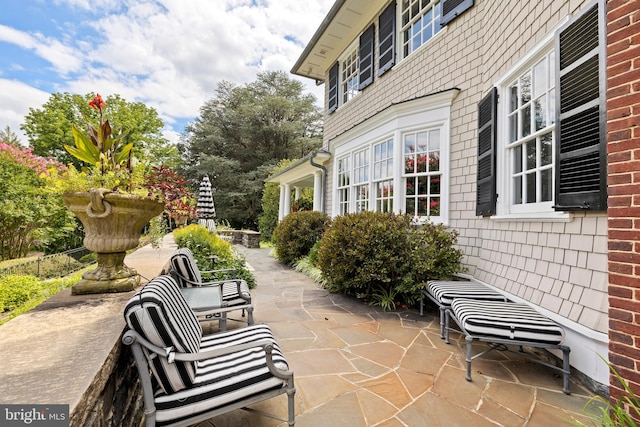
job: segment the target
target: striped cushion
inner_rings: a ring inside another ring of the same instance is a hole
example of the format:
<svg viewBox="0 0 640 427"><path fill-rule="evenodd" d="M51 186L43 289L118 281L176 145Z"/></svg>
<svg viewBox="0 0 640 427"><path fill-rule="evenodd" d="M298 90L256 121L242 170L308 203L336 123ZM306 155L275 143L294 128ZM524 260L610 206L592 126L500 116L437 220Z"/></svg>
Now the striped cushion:
<svg viewBox="0 0 640 427"><path fill-rule="evenodd" d="M246 281L242 280L236 280L232 281L225 281L222 285L222 300L229 305L234 305L238 304L247 303L251 301L251 295Z"/></svg>
<svg viewBox="0 0 640 427"><path fill-rule="evenodd" d="M478 300L501 301L507 301L505 296L480 283L472 281L429 281L427 291L441 306L450 306L454 298L462 298Z"/></svg>
<svg viewBox="0 0 640 427"><path fill-rule="evenodd" d="M163 348L173 347L176 351L195 353L199 351L201 345L202 329L193 312L189 307L180 292L173 278L169 276L159 276L151 281L130 299L125 308L124 316L127 325L153 344ZM168 393L172 393L190 386L194 381L196 374L196 364L192 362L182 362L168 363L166 358L156 356L143 349L153 373L163 390Z"/></svg>
<svg viewBox="0 0 640 427"><path fill-rule="evenodd" d="M191 287L195 285L189 281L198 283L202 282L201 274L198 268L193 254L191 250L187 248L181 248L175 251L170 260L172 269L177 273L175 279L180 287ZM184 278L188 279L188 281L183 279Z"/></svg>
<svg viewBox="0 0 640 427"><path fill-rule="evenodd" d="M534 343L553 344L560 344L564 339L564 329L526 304L507 302L482 301L463 299L455 299L451 305L451 310L461 326L467 334L479 338L495 338L507 340L515 340Z"/></svg>
<svg viewBox="0 0 640 427"><path fill-rule="evenodd" d="M156 418L158 426L166 425L202 413L217 409L240 400L271 390L283 388L284 382L271 374L266 363L265 352L260 348L252 348L198 363L197 375L192 388L172 394L165 393L161 390L156 390L155 401L157 411ZM202 337L201 351L223 348L235 345L263 340L267 340L273 343L273 360L278 368L288 370L288 365L268 325L254 325L244 328L224 332Z"/></svg>

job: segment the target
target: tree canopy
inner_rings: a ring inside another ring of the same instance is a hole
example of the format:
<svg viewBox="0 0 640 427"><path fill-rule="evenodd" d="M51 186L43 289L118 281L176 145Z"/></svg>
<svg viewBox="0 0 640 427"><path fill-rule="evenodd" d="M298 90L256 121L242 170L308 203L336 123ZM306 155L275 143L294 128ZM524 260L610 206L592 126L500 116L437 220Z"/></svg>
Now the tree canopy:
<svg viewBox="0 0 640 427"><path fill-rule="evenodd" d="M21 128L27 136L29 144L33 149L33 153L45 157L52 157L65 164L71 163L79 167L79 161L71 156L64 148L64 144L73 146L72 123L84 130L88 121L96 126L98 121L98 112L88 106L95 93L83 95L64 93L53 93L42 108L30 108ZM105 118L109 119L111 126L115 129L121 128L129 131L128 141L134 143L134 156L154 165L176 166L179 162L177 150L161 134L164 124L156 110L139 102L128 102L116 94L106 96Z"/></svg>
<svg viewBox="0 0 640 427"><path fill-rule="evenodd" d="M11 129L9 125L8 124L4 130L0 130L0 143L4 143L10 145L12 145L18 147L20 146L20 139L18 135L14 132Z"/></svg>
<svg viewBox="0 0 640 427"><path fill-rule="evenodd" d="M281 71L259 73L256 81L240 86L224 81L218 85L216 96L201 107L200 116L188 125L179 147L185 158L184 175L197 183L205 174L211 178L218 218L227 220L232 226L256 229L261 210L261 200L265 180L280 160L300 158L321 145L322 114L313 95L303 93L303 85Z"/></svg>

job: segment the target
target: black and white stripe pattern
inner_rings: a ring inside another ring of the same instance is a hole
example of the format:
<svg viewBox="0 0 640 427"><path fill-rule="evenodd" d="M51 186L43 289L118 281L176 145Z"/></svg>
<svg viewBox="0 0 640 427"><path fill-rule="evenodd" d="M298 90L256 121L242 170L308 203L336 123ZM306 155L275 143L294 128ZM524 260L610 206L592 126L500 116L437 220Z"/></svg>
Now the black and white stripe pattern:
<svg viewBox="0 0 640 427"><path fill-rule="evenodd" d="M427 288L428 295L441 306L449 307L455 298L461 298L478 300L499 301L507 301L505 296L478 282L470 281L429 281Z"/></svg>
<svg viewBox="0 0 640 427"><path fill-rule="evenodd" d="M161 389L156 392L155 401L157 410L156 419L158 426L165 425L185 419L229 405L254 395L258 395L270 390L277 390L285 387L285 382L272 374L267 365L263 347L255 347L204 361L198 362L197 373L193 387L171 394L164 393ZM288 371L288 365L268 325L253 325L248 327L207 336L202 339L201 351L226 348L236 345L261 341L267 341L273 344L273 359L276 367Z"/></svg>
<svg viewBox="0 0 640 427"><path fill-rule="evenodd" d="M180 248L172 254L170 261L172 269L177 273L174 277L181 288L196 286L196 283L202 283L202 277L200 271L197 266L194 256L191 250L187 248Z"/></svg>
<svg viewBox="0 0 640 427"><path fill-rule="evenodd" d="M124 315L127 325L153 344L163 348L173 347L177 352L197 353L200 349L202 334L202 329L195 315L182 296L173 278L169 276L159 276L151 281L130 299L125 308ZM172 393L192 385L196 376L196 364L192 362L181 362L169 363L166 358L150 354L145 348L145 353L153 373L159 384L165 392Z"/></svg>
<svg viewBox="0 0 640 427"><path fill-rule="evenodd" d="M564 329L526 304L507 302L485 301L462 299L455 299L451 305L451 310L458 323L464 330L466 334L488 341L493 338L543 344L561 344L564 340Z"/></svg>

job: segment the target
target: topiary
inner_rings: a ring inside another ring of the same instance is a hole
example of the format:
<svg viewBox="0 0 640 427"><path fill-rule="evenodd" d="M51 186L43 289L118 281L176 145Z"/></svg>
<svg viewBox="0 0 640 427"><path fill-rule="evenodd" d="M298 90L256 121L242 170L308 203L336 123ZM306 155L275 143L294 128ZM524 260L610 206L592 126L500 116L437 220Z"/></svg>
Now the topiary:
<svg viewBox="0 0 640 427"><path fill-rule="evenodd" d="M274 231L275 250L277 258L287 264L292 265L299 259L308 255L314 244L319 241L325 231L331 222L330 218L327 214L316 211L297 211L289 214L278 224Z"/></svg>

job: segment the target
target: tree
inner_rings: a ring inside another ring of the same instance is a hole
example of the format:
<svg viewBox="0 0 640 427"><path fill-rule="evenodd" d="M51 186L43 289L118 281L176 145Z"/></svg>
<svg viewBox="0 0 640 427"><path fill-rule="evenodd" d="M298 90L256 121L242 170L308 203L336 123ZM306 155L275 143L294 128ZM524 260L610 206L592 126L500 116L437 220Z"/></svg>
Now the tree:
<svg viewBox="0 0 640 427"><path fill-rule="evenodd" d="M62 166L47 159L33 155L30 149L23 149L6 144L0 144L0 259L10 259L26 255L38 239L45 246L50 243L52 238L61 238L60 230L66 230L73 229L73 219L64 206L61 197L45 178L50 167L58 167Z"/></svg>
<svg viewBox="0 0 640 427"><path fill-rule="evenodd" d="M312 94L303 94L303 85L280 71L260 73L256 81L242 86L223 81L218 86L216 97L206 102L201 108L199 117L188 125L179 148L187 161L182 173L196 184L206 173L212 181L218 218L227 220L232 226L256 229L261 210L261 201L265 180L280 160L299 158L321 145L321 110L315 105L316 99Z"/></svg>
<svg viewBox="0 0 640 427"><path fill-rule="evenodd" d="M80 168L79 161L71 156L64 148L64 144L73 146L74 142L71 129L73 124L83 129L88 125L84 118L97 127L98 122L98 112L88 106L95 94L80 95L65 93L53 93L41 109L30 108L21 129L25 132L34 153L44 157L52 157L65 164L71 163ZM116 94L106 97L105 115L109 120L113 128L129 130L128 141L134 143L135 156L146 161L152 165L161 165L176 166L179 162L178 151L160 134L164 124L157 111L139 102L128 102Z"/></svg>
<svg viewBox="0 0 640 427"><path fill-rule="evenodd" d="M9 125L8 124L4 130L0 130L0 142L18 147L21 145L20 140L17 134L11 130Z"/></svg>

